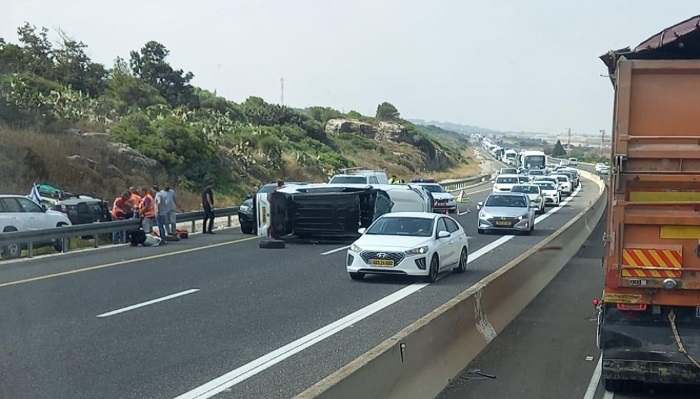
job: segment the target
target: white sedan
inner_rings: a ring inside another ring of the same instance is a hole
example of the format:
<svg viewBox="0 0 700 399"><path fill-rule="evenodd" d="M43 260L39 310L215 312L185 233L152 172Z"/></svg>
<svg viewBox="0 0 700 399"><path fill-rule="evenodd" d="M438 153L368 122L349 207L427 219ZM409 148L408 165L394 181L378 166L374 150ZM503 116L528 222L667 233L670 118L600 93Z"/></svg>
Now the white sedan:
<svg viewBox="0 0 700 399"><path fill-rule="evenodd" d="M467 237L463 228L456 220L449 216L440 214L417 212L397 212L381 215L369 228L357 230L362 236L349 247L346 259L347 271L352 279L357 280L364 278L365 274L384 274L421 276L429 283L435 282L440 272L452 267L455 272L462 273L466 271L469 249Z"/></svg>

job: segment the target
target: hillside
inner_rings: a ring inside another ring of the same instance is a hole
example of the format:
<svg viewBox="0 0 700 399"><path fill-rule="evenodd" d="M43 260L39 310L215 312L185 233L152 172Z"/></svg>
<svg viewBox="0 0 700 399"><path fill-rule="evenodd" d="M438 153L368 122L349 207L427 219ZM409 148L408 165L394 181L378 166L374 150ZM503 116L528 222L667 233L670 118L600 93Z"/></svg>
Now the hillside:
<svg viewBox="0 0 700 399"><path fill-rule="evenodd" d="M458 134L434 127L418 126L401 118L399 111L389 103L378 104L376 115L371 117L352 111L345 114L327 107L312 107L301 110L266 102L259 97L250 97L239 104L190 83L194 75L168 64L169 51L164 45L150 40L139 51L132 51L128 61L118 57L110 69L88 58L86 45L60 32L57 46L51 43L49 30L26 24L18 29L18 40L16 44L0 38L0 172L0 192L26 193L32 182L47 182L76 191L93 193L109 198L130 185L171 182L182 192L197 192L206 180L215 179L226 201L233 203L260 184L278 178L322 181L341 168L356 166L382 168L403 178L410 178L419 174L464 177L463 173L479 173L477 162L471 162L468 142ZM198 202L193 196L193 208Z"/></svg>

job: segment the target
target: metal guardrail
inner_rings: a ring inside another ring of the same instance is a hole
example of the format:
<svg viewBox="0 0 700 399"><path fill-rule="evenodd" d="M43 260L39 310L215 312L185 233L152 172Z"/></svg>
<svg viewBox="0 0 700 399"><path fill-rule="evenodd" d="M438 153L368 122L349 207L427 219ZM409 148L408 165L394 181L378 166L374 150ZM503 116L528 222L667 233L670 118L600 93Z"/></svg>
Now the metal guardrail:
<svg viewBox="0 0 700 399"><path fill-rule="evenodd" d="M492 175L479 175L471 178L459 179L447 180L439 182L447 191L454 191L459 190L478 183L484 182L490 179Z"/></svg>
<svg viewBox="0 0 700 399"><path fill-rule="evenodd" d="M66 247L65 239L74 237L89 236L94 236L94 247L98 247L98 235L103 234L110 234L116 232L123 232L140 229L141 225L141 219L130 219L118 221L101 222L27 231L17 231L0 233L0 248L15 244L26 245L28 253L28 257L32 257L34 243L44 243L58 240L62 240L63 251ZM178 223L187 222L192 222L192 227L191 232L196 231L196 222L204 219L204 211L195 211L176 214L176 220ZM232 216L237 215L238 207L230 207L228 208L219 208L215 209L215 218L227 217L228 221L228 227L232 227ZM125 238L126 234L122 234L122 241Z"/></svg>

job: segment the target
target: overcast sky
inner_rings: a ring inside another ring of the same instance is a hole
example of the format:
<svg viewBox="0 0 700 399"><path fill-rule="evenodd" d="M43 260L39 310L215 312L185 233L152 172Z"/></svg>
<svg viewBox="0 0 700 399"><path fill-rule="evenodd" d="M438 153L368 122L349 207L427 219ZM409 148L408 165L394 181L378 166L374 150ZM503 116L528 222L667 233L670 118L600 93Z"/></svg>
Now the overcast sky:
<svg viewBox="0 0 700 399"><path fill-rule="evenodd" d="M570 127L576 132L592 133L611 126L612 87L608 79L599 76L607 71L598 56L610 49L634 46L658 31L700 13L695 1L600 0L578 1L556 0L214 0L125 0L110 2L89 0L8 0L0 14L0 37L16 43L16 28L27 21L34 25L61 29L87 44L93 60L111 66L116 55L124 57L150 40L162 42L171 52L170 63L176 68L195 73L194 84L238 102L253 94L271 102L280 102L280 77L285 80L284 103L296 107L321 105L373 115L377 104L383 101L394 103L404 117L469 124L500 130L561 132Z"/></svg>

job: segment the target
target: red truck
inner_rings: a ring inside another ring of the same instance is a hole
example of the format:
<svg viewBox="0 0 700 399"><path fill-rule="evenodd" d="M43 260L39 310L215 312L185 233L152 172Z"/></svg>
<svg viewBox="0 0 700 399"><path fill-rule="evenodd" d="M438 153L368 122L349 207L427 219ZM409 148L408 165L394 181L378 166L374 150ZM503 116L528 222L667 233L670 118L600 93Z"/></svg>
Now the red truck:
<svg viewBox="0 0 700 399"><path fill-rule="evenodd" d="M608 189L608 210L603 262L605 273L602 301L593 301L598 309L597 343L602 353L602 377L605 389L612 391L632 389L643 383L700 384L700 15L663 30L634 48L612 51L600 57L607 66L615 91L610 179Z"/></svg>

